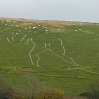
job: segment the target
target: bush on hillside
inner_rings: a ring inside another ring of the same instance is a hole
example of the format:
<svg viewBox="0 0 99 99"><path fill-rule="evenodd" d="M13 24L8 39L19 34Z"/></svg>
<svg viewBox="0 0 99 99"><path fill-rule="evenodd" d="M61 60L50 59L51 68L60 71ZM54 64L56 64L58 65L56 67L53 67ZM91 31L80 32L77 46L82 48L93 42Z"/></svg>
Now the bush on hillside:
<svg viewBox="0 0 99 99"><path fill-rule="evenodd" d="M14 91L11 85L8 84L5 80L0 77L0 99L10 99L14 93Z"/></svg>
<svg viewBox="0 0 99 99"><path fill-rule="evenodd" d="M89 99L99 99L99 81L97 81L95 82L91 84L90 83L89 92L85 92L78 95L84 97L85 97Z"/></svg>
<svg viewBox="0 0 99 99"><path fill-rule="evenodd" d="M39 81L34 75L30 74L26 73L28 74L24 74L18 78L18 81L16 86L15 87L16 91L17 89L19 93L23 93L22 94L30 99L35 93L39 90L45 89L46 87L43 82Z"/></svg>
<svg viewBox="0 0 99 99"><path fill-rule="evenodd" d="M90 88L92 96L91 99L99 99L99 81L96 81L96 82L90 85Z"/></svg>
<svg viewBox="0 0 99 99"><path fill-rule="evenodd" d="M3 76L2 77L0 73L0 99L24 99L23 95L20 93L19 93L13 89L11 85L7 83Z"/></svg>
<svg viewBox="0 0 99 99"><path fill-rule="evenodd" d="M10 99L25 99L25 96L22 95L18 93L16 93L12 95Z"/></svg>
<svg viewBox="0 0 99 99"><path fill-rule="evenodd" d="M67 99L90 99L85 97L84 97L77 95L79 96L75 95L70 95L65 98Z"/></svg>
<svg viewBox="0 0 99 99"><path fill-rule="evenodd" d="M66 99L65 96L65 95L63 91L56 89L52 88L50 89L46 89L39 91L35 94L33 99Z"/></svg>

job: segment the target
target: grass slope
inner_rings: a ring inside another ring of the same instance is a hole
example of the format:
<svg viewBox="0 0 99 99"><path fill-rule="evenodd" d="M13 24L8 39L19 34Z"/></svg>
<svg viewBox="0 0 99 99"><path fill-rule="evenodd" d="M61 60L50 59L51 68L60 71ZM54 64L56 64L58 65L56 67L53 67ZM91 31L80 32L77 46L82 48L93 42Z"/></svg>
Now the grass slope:
<svg viewBox="0 0 99 99"><path fill-rule="evenodd" d="M31 20L13 19L1 18L0 21L0 72L7 77L8 81L14 85L15 85L19 77L24 73L30 73L38 77L40 80L45 82L47 86L51 87L58 88L68 93L77 94L75 93L80 93L86 91L87 91L89 84L98 79L99 79L99 24L91 23L70 22L58 21L49 21Z"/></svg>

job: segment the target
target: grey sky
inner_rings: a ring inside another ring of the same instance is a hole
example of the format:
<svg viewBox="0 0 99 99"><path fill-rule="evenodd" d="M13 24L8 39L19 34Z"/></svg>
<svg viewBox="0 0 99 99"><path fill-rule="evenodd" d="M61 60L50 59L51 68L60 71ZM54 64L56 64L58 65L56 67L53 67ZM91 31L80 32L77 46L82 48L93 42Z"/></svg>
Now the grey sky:
<svg viewBox="0 0 99 99"><path fill-rule="evenodd" d="M50 20L59 20L74 21L91 22L98 22L99 24L99 0L0 0L0 16L8 17L19 18L35 19Z"/></svg>

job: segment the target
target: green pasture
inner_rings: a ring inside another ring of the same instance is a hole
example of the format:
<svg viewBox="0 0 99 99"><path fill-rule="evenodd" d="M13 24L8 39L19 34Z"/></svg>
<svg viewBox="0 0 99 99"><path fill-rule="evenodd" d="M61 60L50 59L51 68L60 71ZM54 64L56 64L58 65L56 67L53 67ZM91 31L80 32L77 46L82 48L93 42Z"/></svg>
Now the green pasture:
<svg viewBox="0 0 99 99"><path fill-rule="evenodd" d="M51 22L54 23L54 21L37 21L39 20L31 21L24 21L20 20L15 22L15 20L7 21L8 20L3 20L3 22L1 18L0 23L0 70L1 74L5 76L5 77L8 81L10 83L15 87L18 85L17 82L22 79L20 77L25 74L29 74L33 75L46 84L46 86L51 87L57 88L62 90L69 94L77 94L88 91L88 88L90 84L99 79L99 24L91 23L83 23L79 24L79 22L75 24L69 23L71 24L65 24L66 22L57 21L58 24L51 24ZM19 86L25 82L21 82Z"/></svg>

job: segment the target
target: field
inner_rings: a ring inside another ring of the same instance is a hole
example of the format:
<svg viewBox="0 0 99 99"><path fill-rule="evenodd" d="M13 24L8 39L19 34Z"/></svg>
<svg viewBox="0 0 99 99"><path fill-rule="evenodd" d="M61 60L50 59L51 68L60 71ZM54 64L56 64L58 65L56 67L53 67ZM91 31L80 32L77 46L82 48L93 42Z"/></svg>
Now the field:
<svg viewBox="0 0 99 99"><path fill-rule="evenodd" d="M77 94L88 91L88 88L90 84L99 79L99 24L94 23L90 23L84 22L86 23L78 22L72 22L48 20L30 20L20 19L0 18L0 70L1 74L5 76L5 77L8 81L10 83L14 86L17 86L17 82L22 79L19 77L24 74L24 73L33 75L46 84L46 86L51 87L57 88L62 90L69 94Z"/></svg>

